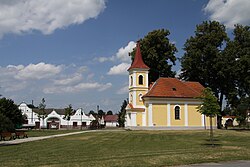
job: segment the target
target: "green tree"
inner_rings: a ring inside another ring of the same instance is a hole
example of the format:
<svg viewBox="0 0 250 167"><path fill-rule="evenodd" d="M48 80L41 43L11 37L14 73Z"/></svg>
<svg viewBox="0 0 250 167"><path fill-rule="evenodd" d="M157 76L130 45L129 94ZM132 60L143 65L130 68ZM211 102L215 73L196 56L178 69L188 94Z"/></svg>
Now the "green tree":
<svg viewBox="0 0 250 167"><path fill-rule="evenodd" d="M99 110L98 112L98 116L101 117L106 114L105 113L103 110Z"/></svg>
<svg viewBox="0 0 250 167"><path fill-rule="evenodd" d="M239 125L242 126L246 125L246 121L248 117L248 115L247 111L250 110L250 97L246 97L248 98L241 98L240 104L237 106L236 111L236 119L238 123L239 121Z"/></svg>
<svg viewBox="0 0 250 167"><path fill-rule="evenodd" d="M107 115L113 115L113 113L110 109L107 113Z"/></svg>
<svg viewBox="0 0 250 167"><path fill-rule="evenodd" d="M89 112L89 116L91 113L91 115L96 116L98 114L94 112L96 111L90 110Z"/></svg>
<svg viewBox="0 0 250 167"><path fill-rule="evenodd" d="M120 112L118 114L118 121L119 127L124 127L125 125L125 123L126 119L125 121L126 111L126 107L128 103L128 100L124 100L121 106Z"/></svg>
<svg viewBox="0 0 250 167"><path fill-rule="evenodd" d="M43 120L43 127L42 125L43 129L45 127L44 123L44 119L47 117L47 113L45 111L46 106L45 101L45 100L46 99L42 98L41 102L38 107L39 109L38 114L38 118Z"/></svg>
<svg viewBox="0 0 250 167"><path fill-rule="evenodd" d="M152 82L156 81L159 77L159 76L168 77L174 77L176 73L172 71L172 65L176 65L175 64L176 59L175 54L177 51L177 49L173 43L171 43L168 37L171 33L166 29L159 29L148 33L144 38L140 40L140 47L144 63L149 67L150 67L149 76L149 83ZM132 55L131 59L133 60L134 58L136 49L135 48L131 54Z"/></svg>
<svg viewBox="0 0 250 167"><path fill-rule="evenodd" d="M64 120L65 118L68 122L68 126L67 126L69 129L69 122L70 118L73 113L72 105L70 104L69 103L68 107L65 108L64 111L65 109L65 113Z"/></svg>
<svg viewBox="0 0 250 167"><path fill-rule="evenodd" d="M213 146L214 146L213 135L213 129L212 122L212 118L219 114L219 111L220 107L218 103L217 98L214 96L211 88L207 87L202 92L201 96L199 98L202 102L202 104L197 107L198 111L199 112L210 118L210 140Z"/></svg>
<svg viewBox="0 0 250 167"><path fill-rule="evenodd" d="M236 25L233 33L234 37L234 39L230 41L224 51L224 55L226 55L226 57L230 57L231 62L230 67L230 71L226 71L231 75L226 76L234 79L230 82L235 84L234 85L234 89L230 90L227 99L232 108L237 108L237 106L241 103L241 99L244 99L250 95L250 27L248 26Z"/></svg>
<svg viewBox="0 0 250 167"><path fill-rule="evenodd" d="M11 99L1 98L0 99L0 131L12 131L16 128L19 128L22 124L24 120L21 112L18 108L18 107Z"/></svg>
<svg viewBox="0 0 250 167"><path fill-rule="evenodd" d="M219 100L220 110L221 111L223 99L224 95L234 86L230 79L233 79L230 77L228 77L228 71L230 71L230 64L224 63L230 58L221 59L222 54L223 46L229 39L225 30L225 26L215 21L205 21L201 24L196 26L195 35L190 37L186 42L184 46L185 55L181 58L181 62L182 72L180 78L190 81L196 81L200 82L203 86L211 88ZM221 126L221 116L218 116L218 127L219 129Z"/></svg>

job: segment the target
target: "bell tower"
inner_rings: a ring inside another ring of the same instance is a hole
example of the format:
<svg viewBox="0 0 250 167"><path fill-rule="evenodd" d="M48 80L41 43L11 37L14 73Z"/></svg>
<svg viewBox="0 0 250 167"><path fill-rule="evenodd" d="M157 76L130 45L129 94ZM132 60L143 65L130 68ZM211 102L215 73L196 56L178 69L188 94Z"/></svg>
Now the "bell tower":
<svg viewBox="0 0 250 167"><path fill-rule="evenodd" d="M126 109L127 111L127 117L126 122L127 120L127 126L145 126L145 121L143 121L145 116L145 105L144 107L142 96L146 94L148 90L148 84L149 86L148 79L149 67L144 63L142 57L140 49L140 43L138 42L137 41L136 52L133 63L132 64L128 70L129 74L129 104Z"/></svg>

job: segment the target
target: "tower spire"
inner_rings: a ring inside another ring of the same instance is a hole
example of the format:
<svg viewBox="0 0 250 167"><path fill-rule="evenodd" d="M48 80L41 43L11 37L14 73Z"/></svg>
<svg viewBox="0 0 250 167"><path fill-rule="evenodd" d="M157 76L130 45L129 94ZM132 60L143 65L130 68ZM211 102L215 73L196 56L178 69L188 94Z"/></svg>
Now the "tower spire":
<svg viewBox="0 0 250 167"><path fill-rule="evenodd" d="M133 63L132 64L128 70L128 71L135 68L145 69L149 69L149 68L144 62L142 58L141 52L140 49L140 43L138 40L136 47L136 52Z"/></svg>

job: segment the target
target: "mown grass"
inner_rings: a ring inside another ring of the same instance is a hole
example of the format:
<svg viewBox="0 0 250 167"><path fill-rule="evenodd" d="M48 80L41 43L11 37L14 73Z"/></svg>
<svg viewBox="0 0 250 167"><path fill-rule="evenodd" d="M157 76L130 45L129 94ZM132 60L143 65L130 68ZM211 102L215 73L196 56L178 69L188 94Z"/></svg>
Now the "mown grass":
<svg viewBox="0 0 250 167"><path fill-rule="evenodd" d="M0 166L51 166L55 167L60 166L88 166L97 167L114 166L120 167L123 166L142 167L179 165L196 163L211 162L250 159L250 131L237 131L215 130L215 147L211 147L209 144L209 131L122 131L118 132L104 131L62 137L10 146L0 146Z"/></svg>
<svg viewBox="0 0 250 167"><path fill-rule="evenodd" d="M77 130L49 130L45 129L47 130L29 130L26 132L28 135L28 137L32 137L45 136L60 134L68 133L72 132L76 132L80 130L75 129Z"/></svg>

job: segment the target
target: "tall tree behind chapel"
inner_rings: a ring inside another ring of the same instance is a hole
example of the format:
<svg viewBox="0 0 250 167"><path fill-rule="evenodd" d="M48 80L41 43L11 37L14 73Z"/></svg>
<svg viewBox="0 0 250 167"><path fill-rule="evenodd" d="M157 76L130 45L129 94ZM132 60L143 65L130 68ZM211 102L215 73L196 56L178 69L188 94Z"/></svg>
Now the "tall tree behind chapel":
<svg viewBox="0 0 250 167"><path fill-rule="evenodd" d="M184 51L185 51L184 55L181 59L181 69L182 73L180 77L185 80L192 81L196 81L200 82L203 86L211 88L215 95L219 100L220 110L221 110L223 98L227 91L226 89L232 86L224 86L232 83L227 79L231 78L226 78L223 74L222 67L218 64L222 63L219 60L224 61L219 58L222 56L222 52L225 45L229 39L227 35L225 26L215 21L205 21L201 24L196 26L195 35L190 37L186 42L184 46ZM221 126L221 118L218 114L218 128L222 127Z"/></svg>
<svg viewBox="0 0 250 167"><path fill-rule="evenodd" d="M170 32L166 29L159 29L148 33L144 38L140 40L140 47L144 63L149 67L150 67L149 76L149 83L152 82L156 81L159 77L159 76L168 77L174 77L176 72L172 71L172 66L176 64L175 63L176 59L175 54L177 51L177 47L176 49L175 44L171 43L169 38ZM132 53L131 52L132 56L131 58L133 62L133 60L135 55L136 48L135 48Z"/></svg>

